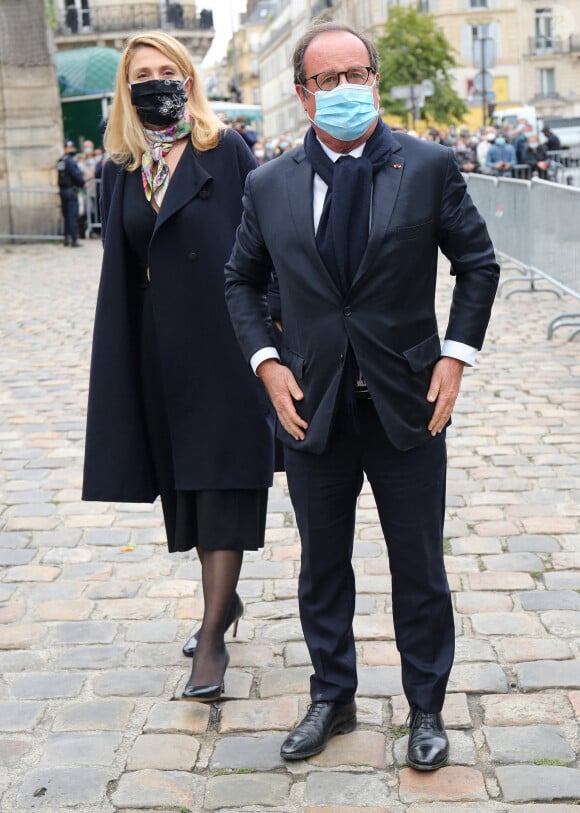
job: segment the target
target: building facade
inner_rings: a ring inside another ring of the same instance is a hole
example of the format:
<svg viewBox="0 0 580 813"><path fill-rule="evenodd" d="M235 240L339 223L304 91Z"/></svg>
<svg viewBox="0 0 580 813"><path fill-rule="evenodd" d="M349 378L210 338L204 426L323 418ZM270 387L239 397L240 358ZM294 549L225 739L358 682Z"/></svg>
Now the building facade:
<svg viewBox="0 0 580 813"><path fill-rule="evenodd" d="M474 128L481 125L492 109L527 104L535 105L539 116L580 116L580 0L561 0L552 5L541 0L419 0L419 8L432 14L454 50L457 66L453 73L454 90L471 106L465 123ZM300 133L308 124L295 93L290 62L294 44L310 21L322 13L337 21L351 25L376 41L383 33L390 9L396 5L416 5L417 0L276 0L262 36L262 45L258 56L261 99L265 134L276 135L286 132Z"/></svg>
<svg viewBox="0 0 580 813"><path fill-rule="evenodd" d="M235 100L245 104L261 104L261 90L259 57L262 44L262 37L270 22L275 16L278 10L278 0L259 0L242 18L241 24L232 37L229 62L230 68L230 91L235 96Z"/></svg>
<svg viewBox="0 0 580 813"><path fill-rule="evenodd" d="M527 102L535 105L539 116L580 116L580 0L558 0L557 4L543 3L536 0L521 0L521 34L520 49L523 56L521 97Z"/></svg>
<svg viewBox="0 0 580 813"><path fill-rule="evenodd" d="M278 13L271 21L264 33L262 49L259 58L264 129L266 135L278 136L286 132L295 133L299 130L301 122L299 106L294 89L293 76L291 66L291 56L294 43L299 33L298 21L295 12L300 0L280 0Z"/></svg>
<svg viewBox="0 0 580 813"><path fill-rule="evenodd" d="M109 47L122 50L128 37L139 31L150 29L161 29L166 30L186 45L196 65L200 63L210 47L214 34L212 13L204 9L199 10L197 4L191 0L151 0L139 3L126 3L120 0L115 3L110 0L47 0L47 10L53 31L56 48L60 50L91 46Z"/></svg>

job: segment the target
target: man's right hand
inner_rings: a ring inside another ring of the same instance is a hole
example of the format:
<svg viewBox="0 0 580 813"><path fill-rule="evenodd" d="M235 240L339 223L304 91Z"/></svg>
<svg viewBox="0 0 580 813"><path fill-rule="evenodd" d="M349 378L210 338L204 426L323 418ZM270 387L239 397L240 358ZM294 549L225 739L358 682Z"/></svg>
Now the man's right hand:
<svg viewBox="0 0 580 813"><path fill-rule="evenodd" d="M290 369L280 363L275 359L267 359L258 366L256 372L258 376L262 380L283 427L296 440L303 440L308 424L300 416L295 409L294 402L302 400L304 396L295 379Z"/></svg>

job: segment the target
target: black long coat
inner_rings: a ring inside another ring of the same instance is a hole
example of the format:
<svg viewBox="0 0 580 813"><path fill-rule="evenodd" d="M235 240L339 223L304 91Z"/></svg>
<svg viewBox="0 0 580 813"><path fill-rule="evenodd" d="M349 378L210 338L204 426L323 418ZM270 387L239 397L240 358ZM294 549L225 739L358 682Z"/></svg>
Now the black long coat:
<svg viewBox="0 0 580 813"><path fill-rule="evenodd" d="M176 489L185 490L261 488L271 486L273 467L273 415L262 385L243 358L233 331L224 298L224 270L241 217L243 188L246 175L256 165L253 156L237 134L227 131L216 148L199 154L190 145L185 151L168 187L149 247L150 290L157 333L172 446ZM139 375L140 317L136 284L136 268L132 268L123 229L122 208L126 171L109 161L104 168L102 187L104 255L95 319L90 379L84 473L83 500L151 502L158 494L145 431Z"/></svg>

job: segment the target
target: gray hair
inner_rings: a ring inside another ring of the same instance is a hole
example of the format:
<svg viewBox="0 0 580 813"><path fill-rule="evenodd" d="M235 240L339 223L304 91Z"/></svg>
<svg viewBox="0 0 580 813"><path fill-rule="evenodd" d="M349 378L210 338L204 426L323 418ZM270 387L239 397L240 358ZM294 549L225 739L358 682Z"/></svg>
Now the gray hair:
<svg viewBox="0 0 580 813"><path fill-rule="evenodd" d="M309 27L296 44L293 54L293 58L294 80L295 84L303 85L306 80L304 68L304 58L307 48L316 37L327 32L344 32L352 34L360 40L365 46L367 50L369 58L369 65L375 73L379 71L379 59L377 51L374 45L370 40L348 25L330 21L322 21L317 23L315 22Z"/></svg>

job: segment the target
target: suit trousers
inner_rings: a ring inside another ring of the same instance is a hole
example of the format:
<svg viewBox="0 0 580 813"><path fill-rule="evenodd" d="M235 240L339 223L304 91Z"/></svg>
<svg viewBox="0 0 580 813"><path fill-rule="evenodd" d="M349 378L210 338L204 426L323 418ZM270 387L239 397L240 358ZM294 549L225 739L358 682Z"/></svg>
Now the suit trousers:
<svg viewBox="0 0 580 813"><path fill-rule="evenodd" d="M76 188L72 187L60 188L61 208L64 220L64 236L65 240L71 239L74 243L78 239L79 233L79 209L78 192Z"/></svg>
<svg viewBox="0 0 580 813"><path fill-rule="evenodd" d="M339 409L326 450L320 456L289 449L284 450L288 483L302 544L299 600L301 623L314 670L310 686L312 701L351 702L357 689L356 653L352 626L355 604L355 578L352 562L356 504L366 474L374 496L387 548L392 584L392 608L396 641L401 658L403 688L409 702L426 712L440 712L453 661L455 640L452 604L443 558L443 528L445 504L446 452L444 432L412 450L398 451L388 440L371 400L356 401L354 410Z"/></svg>

